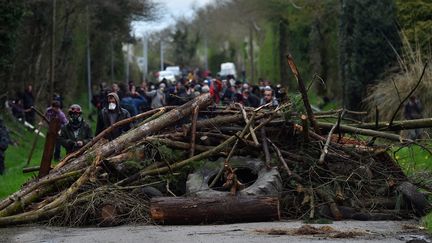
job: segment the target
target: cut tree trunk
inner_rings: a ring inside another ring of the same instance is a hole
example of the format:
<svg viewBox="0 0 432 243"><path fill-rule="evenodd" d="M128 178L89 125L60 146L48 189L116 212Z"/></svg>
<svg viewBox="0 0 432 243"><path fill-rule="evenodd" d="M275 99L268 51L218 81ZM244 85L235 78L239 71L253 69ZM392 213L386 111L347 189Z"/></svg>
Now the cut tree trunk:
<svg viewBox="0 0 432 243"><path fill-rule="evenodd" d="M278 198L266 197L231 197L209 198L160 197L151 199L150 211L152 219L159 223L168 224L192 224L222 222L252 222L263 221L280 220L279 202Z"/></svg>

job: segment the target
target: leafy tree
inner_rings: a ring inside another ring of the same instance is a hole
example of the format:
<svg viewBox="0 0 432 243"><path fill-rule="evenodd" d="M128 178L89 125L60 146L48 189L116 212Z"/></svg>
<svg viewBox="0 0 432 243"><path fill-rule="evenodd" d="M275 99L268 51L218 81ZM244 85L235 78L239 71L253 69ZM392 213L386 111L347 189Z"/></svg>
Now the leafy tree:
<svg viewBox="0 0 432 243"><path fill-rule="evenodd" d="M25 1L21 0L3 0L0 6L0 72L0 90L8 90L9 86L9 75L13 68L13 59L15 55L16 49L16 43L19 34L18 30L22 22L22 19L25 13ZM2 92L0 95L4 94Z"/></svg>
<svg viewBox="0 0 432 243"><path fill-rule="evenodd" d="M395 23L395 6L392 0L375 1L371 0L358 1L342 0L341 3L342 8L340 24L340 34L339 38L340 46L340 55L341 77L344 87L344 104L347 108L357 110L361 109L361 105L366 93L367 86L374 83L380 74L396 60L396 56L392 48L400 49L400 41Z"/></svg>
<svg viewBox="0 0 432 243"><path fill-rule="evenodd" d="M398 22L403 30L408 39L412 45L419 45L424 53L430 52L431 43L432 35L432 2L428 0L413 0L409 1L397 0L397 6Z"/></svg>

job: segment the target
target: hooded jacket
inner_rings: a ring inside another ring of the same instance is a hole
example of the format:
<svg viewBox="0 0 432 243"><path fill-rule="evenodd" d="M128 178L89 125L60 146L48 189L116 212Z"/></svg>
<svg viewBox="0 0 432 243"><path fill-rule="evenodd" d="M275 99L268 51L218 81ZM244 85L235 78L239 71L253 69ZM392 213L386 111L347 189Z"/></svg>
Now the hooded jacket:
<svg viewBox="0 0 432 243"><path fill-rule="evenodd" d="M105 106L101 111L98 117L96 131L96 135L97 135L110 126L119 121L126 119L130 117L130 113L125 109L120 107L120 102L119 97L115 92L107 94L107 97L111 96L114 97L116 104L116 108L111 111ZM116 138L131 128L131 124L126 124L116 128L104 137L108 139L112 140Z"/></svg>

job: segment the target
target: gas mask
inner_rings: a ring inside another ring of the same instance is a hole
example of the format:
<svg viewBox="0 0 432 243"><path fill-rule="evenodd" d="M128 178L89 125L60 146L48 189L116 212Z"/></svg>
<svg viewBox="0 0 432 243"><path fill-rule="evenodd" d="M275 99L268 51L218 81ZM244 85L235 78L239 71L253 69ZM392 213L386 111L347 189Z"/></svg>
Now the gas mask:
<svg viewBox="0 0 432 243"><path fill-rule="evenodd" d="M108 107L109 111L110 109L111 111L116 109L116 103L109 103Z"/></svg>
<svg viewBox="0 0 432 243"><path fill-rule="evenodd" d="M73 127L79 127L83 119L80 113L70 113L70 116L69 121Z"/></svg>

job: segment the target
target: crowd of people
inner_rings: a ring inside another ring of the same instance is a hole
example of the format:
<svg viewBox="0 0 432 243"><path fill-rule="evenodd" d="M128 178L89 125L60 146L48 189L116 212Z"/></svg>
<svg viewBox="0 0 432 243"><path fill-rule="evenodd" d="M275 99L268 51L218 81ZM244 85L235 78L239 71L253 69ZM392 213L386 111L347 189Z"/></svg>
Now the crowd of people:
<svg viewBox="0 0 432 243"><path fill-rule="evenodd" d="M96 108L100 110L108 103L107 98L107 94L111 92L117 94L119 105L128 111L131 116L133 116L147 110L162 107L168 105L181 105L203 93L211 93L216 104L225 105L232 103L241 103L246 106L257 107L261 105L269 103L274 107L286 99L286 90L279 85L274 86L267 80L260 79L258 85L252 85L246 82L236 81L231 75L223 79L219 76L213 78L209 76L204 79L195 79L181 78L174 82L169 82L166 80L156 83L142 82L138 87L133 82L129 82L128 85L120 83L115 83L108 87L106 83L102 83L98 94L94 95L92 101Z"/></svg>
<svg viewBox="0 0 432 243"><path fill-rule="evenodd" d="M131 81L127 85L123 83L112 83L109 87L104 81L100 85L100 90L92 97L92 102L97 112L97 119L95 135L102 133L105 129L119 121L149 110L169 105L176 106L181 105L204 93L210 93L216 105L227 105L233 103L239 103L251 107L258 107L265 104L270 107L276 107L287 99L287 90L280 85L273 86L269 80L259 79L258 84L254 85L236 80L231 76L223 77L217 76L213 79L210 74L204 79L194 79L192 74L185 78L181 78L174 82L163 80L157 83L143 82L138 86ZM80 149L94 137L91 127L84 118L80 104L74 104L68 107L67 116L63 113L63 101L60 95L55 94L49 107L45 110L44 114L49 123L56 118L60 124L59 136L55 147L54 160L61 160L60 146L63 146L68 154ZM8 102L7 107L16 118L24 121L34 126L35 122L34 97L31 85L27 85L23 93L18 94L17 98ZM421 116L421 105L417 99L412 98L405 106L405 119L415 119ZM4 170L4 153L9 143L7 132L0 118L0 175ZM113 140L131 128L132 124L126 124L112 130L104 135L105 139ZM420 137L419 130L414 130L411 137L415 139Z"/></svg>

